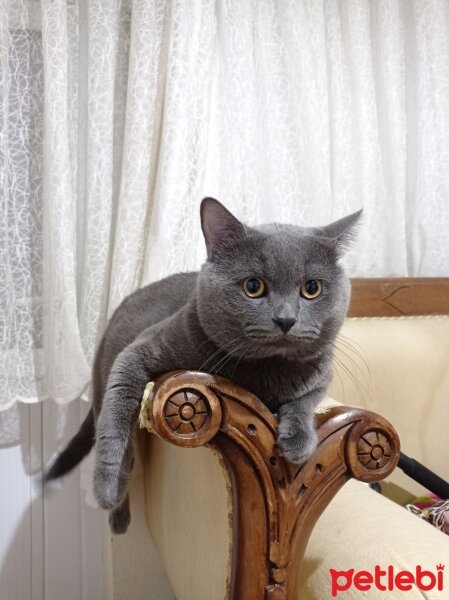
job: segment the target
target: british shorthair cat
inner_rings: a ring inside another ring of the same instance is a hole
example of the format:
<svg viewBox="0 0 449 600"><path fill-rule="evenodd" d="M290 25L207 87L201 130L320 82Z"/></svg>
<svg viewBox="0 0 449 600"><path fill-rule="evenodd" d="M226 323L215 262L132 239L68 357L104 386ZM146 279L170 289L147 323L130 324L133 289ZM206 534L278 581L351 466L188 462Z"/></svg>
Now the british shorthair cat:
<svg viewBox="0 0 449 600"><path fill-rule="evenodd" d="M201 204L201 222L207 250L207 259L199 272L176 274L138 290L125 299L113 315L97 351L93 369L93 406L79 431L46 474L46 481L68 473L96 445L96 464L94 476L94 491L100 506L111 511L110 524L115 533L124 533L129 523L128 482L133 464L133 436L145 385L159 373L181 369L204 371L230 378L256 395L279 417L278 443L281 454L290 461L301 464L316 448L316 436L313 426L314 408L324 396L331 377L331 363L335 340L346 313L350 294L349 281L340 264L341 257L353 235L361 211L323 227L306 228L291 225L275 224L253 227L244 225L216 200L207 197Z"/></svg>

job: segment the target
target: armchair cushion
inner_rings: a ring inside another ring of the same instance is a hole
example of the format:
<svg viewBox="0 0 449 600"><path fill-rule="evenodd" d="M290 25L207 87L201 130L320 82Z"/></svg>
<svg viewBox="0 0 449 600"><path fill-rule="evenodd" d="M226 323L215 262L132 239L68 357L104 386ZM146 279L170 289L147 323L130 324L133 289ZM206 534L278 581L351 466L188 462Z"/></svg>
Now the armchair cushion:
<svg viewBox="0 0 449 600"><path fill-rule="evenodd" d="M227 599L231 573L232 515L232 497L228 472L218 451L207 447L185 449L170 444L151 434L148 438L148 450L144 459L145 467L146 509L151 532L174 593L177 600L212 600Z"/></svg>
<svg viewBox="0 0 449 600"><path fill-rule="evenodd" d="M391 564L394 568L394 572L409 571L414 574L418 565L436 574L436 565L445 563L449 554L449 537L393 502L370 489L367 485L351 479L336 495L319 519L313 531L303 560L298 598L314 600L331 598L332 588L330 569L345 571L353 568L355 572L366 571L373 574L376 564L385 569ZM444 573L444 590L421 591L415 586L405 594L396 588L390 592L378 590L374 585L365 593L354 586L336 596L346 600L359 599L366 596L373 600L395 597L411 599L424 598L431 600L442 600L448 597L448 574Z"/></svg>
<svg viewBox="0 0 449 600"><path fill-rule="evenodd" d="M344 404L356 405L378 413L390 421L397 430L403 452L422 462L445 479L449 481L449 466L447 444L447 431L449 420L449 316L367 318L347 318L341 333L342 342L337 357L347 369L336 364L336 372L329 394ZM422 495L424 489L397 469L387 479L410 492L409 498ZM348 342L354 350L347 348Z"/></svg>

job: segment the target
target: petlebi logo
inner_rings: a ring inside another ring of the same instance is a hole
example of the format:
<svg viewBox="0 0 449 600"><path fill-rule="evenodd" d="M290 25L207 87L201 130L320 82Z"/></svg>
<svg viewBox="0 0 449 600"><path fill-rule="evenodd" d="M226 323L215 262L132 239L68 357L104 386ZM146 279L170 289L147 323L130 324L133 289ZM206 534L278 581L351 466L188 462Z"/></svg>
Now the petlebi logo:
<svg viewBox="0 0 449 600"><path fill-rule="evenodd" d="M434 570L428 570L419 565L413 571L399 570L392 566L381 567L380 565L376 565L373 571L362 570L355 572L354 568L344 571L340 571L333 569L329 569L331 580L331 591L333 597L348 590L352 587L361 591L368 591L374 588L381 591L409 591L414 586L420 590L425 591L435 590L442 591L444 588L444 571L445 565L437 564Z"/></svg>

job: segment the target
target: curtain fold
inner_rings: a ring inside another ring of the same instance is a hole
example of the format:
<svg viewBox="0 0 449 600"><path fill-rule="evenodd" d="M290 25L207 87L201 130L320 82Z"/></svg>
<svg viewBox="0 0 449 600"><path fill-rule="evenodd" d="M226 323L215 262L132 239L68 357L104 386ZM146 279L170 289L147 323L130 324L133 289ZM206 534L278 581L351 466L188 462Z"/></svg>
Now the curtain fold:
<svg viewBox="0 0 449 600"><path fill-rule="evenodd" d="M245 221L254 224L273 220L317 226L364 206L364 217L357 244L346 263L352 276L449 276L449 3L445 0L95 0L9 0L0 7L0 407L47 398L63 403L78 397L89 381L93 354L109 317L123 298L141 285L177 271L197 268L205 257L198 216L199 202L204 195L214 195Z"/></svg>

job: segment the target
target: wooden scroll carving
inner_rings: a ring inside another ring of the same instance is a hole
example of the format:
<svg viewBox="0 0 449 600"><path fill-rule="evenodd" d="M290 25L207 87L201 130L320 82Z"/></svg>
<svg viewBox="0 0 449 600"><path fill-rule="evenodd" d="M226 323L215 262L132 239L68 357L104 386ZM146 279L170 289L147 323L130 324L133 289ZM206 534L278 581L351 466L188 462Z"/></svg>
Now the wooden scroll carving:
<svg viewBox="0 0 449 600"><path fill-rule="evenodd" d="M351 280L352 293L348 317L389 317L408 316L445 315L449 314L449 278L362 278Z"/></svg>
<svg viewBox="0 0 449 600"><path fill-rule="evenodd" d="M163 439L178 446L189 447L211 444L221 452L229 469L233 491L233 571L230 598L250 600L291 600L297 597L297 578L308 539L317 520L334 495L350 477L366 482L377 481L387 476L396 466L399 454L399 441L396 432L388 422L376 414L357 408L337 407L315 417L319 441L316 452L301 468L288 462L279 455L276 446L277 418L252 394L224 378L201 373L183 371L165 375L157 380L152 391L152 400L143 407L141 422L151 423L151 428Z"/></svg>

